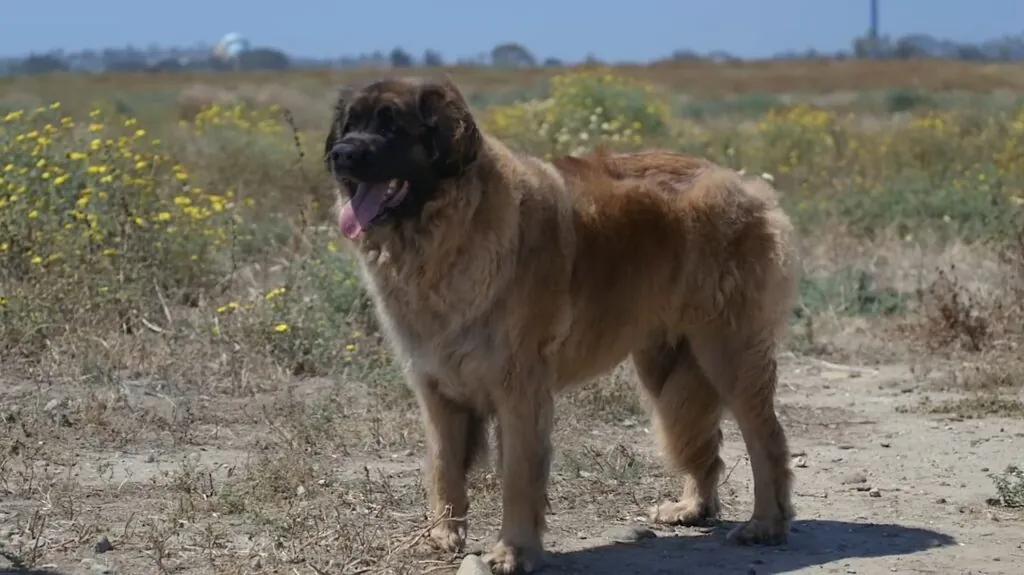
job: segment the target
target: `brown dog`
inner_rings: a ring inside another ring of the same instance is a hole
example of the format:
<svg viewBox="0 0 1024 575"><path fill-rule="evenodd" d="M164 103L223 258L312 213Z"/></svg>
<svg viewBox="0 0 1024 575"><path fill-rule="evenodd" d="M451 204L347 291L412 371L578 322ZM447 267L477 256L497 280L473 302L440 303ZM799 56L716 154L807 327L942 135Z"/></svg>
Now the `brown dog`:
<svg viewBox="0 0 1024 575"><path fill-rule="evenodd" d="M498 542L484 558L498 573L529 572L541 558L554 393L603 373L630 356L653 403L658 433L668 458L685 479L681 499L652 509L654 521L691 525L714 517L721 511L716 485L722 471L720 419L727 408L736 418L752 463L755 502L751 519L728 534L738 542L776 544L786 541L792 516L788 442L774 411L777 340L792 308L796 275L790 223L770 186L700 159L665 151L564 158L553 163L516 153L480 130L459 90L452 84L389 79L340 97L325 145L325 161L340 186L339 228L355 245L361 270L383 327L407 371L423 412L429 456L429 484L434 512L453 515L433 529L430 540L443 550L462 550L466 538L467 472L486 445L486 423L493 417L497 423L504 510Z"/></svg>

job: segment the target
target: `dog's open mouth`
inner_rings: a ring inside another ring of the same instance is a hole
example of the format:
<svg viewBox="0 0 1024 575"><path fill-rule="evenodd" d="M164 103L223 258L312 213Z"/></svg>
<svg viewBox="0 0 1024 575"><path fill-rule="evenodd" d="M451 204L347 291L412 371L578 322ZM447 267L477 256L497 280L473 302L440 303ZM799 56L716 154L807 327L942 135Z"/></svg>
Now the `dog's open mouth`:
<svg viewBox="0 0 1024 575"><path fill-rule="evenodd" d="M409 182L401 180L391 180L387 182L375 183L359 183L352 199L341 208L339 215L339 227L344 236L350 239L355 239L378 218L388 210L397 206L404 200L409 191Z"/></svg>

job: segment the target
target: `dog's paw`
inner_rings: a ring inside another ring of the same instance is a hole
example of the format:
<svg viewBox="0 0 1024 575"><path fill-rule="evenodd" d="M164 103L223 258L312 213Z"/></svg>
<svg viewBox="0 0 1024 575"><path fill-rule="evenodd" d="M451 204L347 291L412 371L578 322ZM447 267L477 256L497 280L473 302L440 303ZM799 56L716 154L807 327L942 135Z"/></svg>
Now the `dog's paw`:
<svg viewBox="0 0 1024 575"><path fill-rule="evenodd" d="M693 526L704 525L717 517L717 510L713 505L688 498L677 502L667 501L650 509L650 518L653 522L670 525Z"/></svg>
<svg viewBox="0 0 1024 575"><path fill-rule="evenodd" d="M482 559L487 563L493 573L501 575L524 575L532 572L539 568L541 557L541 549L537 547L515 546L499 541Z"/></svg>
<svg viewBox="0 0 1024 575"><path fill-rule="evenodd" d="M727 535L727 539L736 543L744 545L781 545L787 543L789 531L789 522L780 518L779 520L767 521L756 519L752 519L736 527Z"/></svg>
<svg viewBox="0 0 1024 575"><path fill-rule="evenodd" d="M462 552L465 546L467 531L467 526L465 521L445 521L435 526L430 531L427 539L431 546L440 551L454 553Z"/></svg>

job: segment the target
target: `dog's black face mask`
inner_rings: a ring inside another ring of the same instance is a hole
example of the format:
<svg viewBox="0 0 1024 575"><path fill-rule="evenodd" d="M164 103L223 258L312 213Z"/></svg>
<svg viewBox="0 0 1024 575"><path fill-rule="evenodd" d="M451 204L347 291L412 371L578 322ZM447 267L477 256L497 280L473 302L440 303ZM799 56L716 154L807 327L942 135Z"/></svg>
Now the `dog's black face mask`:
<svg viewBox="0 0 1024 575"><path fill-rule="evenodd" d="M423 208L434 196L442 179L459 177L475 159L481 144L481 137L462 95L451 82L423 84L404 80L375 82L356 93L342 94L336 104L334 118L325 142L324 158L327 168L335 177L349 201L341 210L338 223L344 235L354 239L368 228L393 220L418 217Z"/></svg>

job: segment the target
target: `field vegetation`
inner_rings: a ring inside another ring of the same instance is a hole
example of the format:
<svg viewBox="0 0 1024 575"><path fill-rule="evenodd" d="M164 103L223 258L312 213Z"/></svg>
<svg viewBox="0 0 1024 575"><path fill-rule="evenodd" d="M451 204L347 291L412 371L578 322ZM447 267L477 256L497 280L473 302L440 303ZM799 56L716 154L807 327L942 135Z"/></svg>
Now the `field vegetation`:
<svg viewBox="0 0 1024 575"><path fill-rule="evenodd" d="M286 78L257 74L203 78L180 75L4 79L0 85L0 555L22 572L217 573L453 573L457 564L422 549L420 533L428 524L418 469L423 442L415 402L372 317L372 310L327 211L334 196L319 156L334 88L369 76L302 72ZM523 150L543 156L587 152L599 143L622 150L661 146L692 152L773 181L800 231L805 273L786 348L794 366L790 387L804 385L825 370L875 374L845 381L850 394L872 394L886 382L870 378L897 367L912 391L871 417L899 419L909 434L927 420L992 421L1020 432L1024 414L1024 101L1015 96L1024 75L1007 65L852 62L749 64L516 72L454 70L486 128ZM631 519L677 487L648 440L644 407L634 394L630 367L562 399L552 501L564 523L555 522L556 550L575 551L573 535ZM978 464L993 469L980 487L991 499L984 510L1019 522L1021 462L1007 456ZM496 478L485 468L474 481L474 536L491 537L500 500ZM835 434L833 405L807 404L784 413L798 436L815 425ZM736 506L751 500L746 478L735 478L731 493Z"/></svg>

